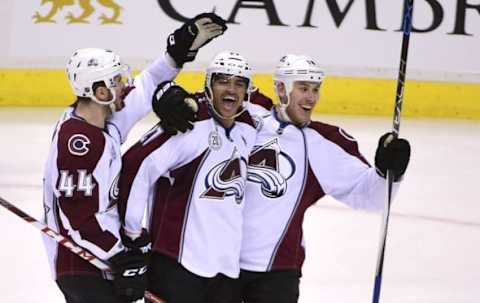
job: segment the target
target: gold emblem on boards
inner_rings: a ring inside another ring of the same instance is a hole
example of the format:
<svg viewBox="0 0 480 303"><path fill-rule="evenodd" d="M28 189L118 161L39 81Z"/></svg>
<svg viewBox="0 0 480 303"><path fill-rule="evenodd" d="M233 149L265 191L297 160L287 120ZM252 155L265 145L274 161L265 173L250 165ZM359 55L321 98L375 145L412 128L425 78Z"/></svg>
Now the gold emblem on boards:
<svg viewBox="0 0 480 303"><path fill-rule="evenodd" d="M83 23L86 24L90 23L88 19L95 11L95 7L92 5L90 0L42 0L41 3L42 6L50 2L51 2L51 9L46 15L42 15L37 10L32 18L35 23L57 23L53 18L66 6L74 6L76 2L82 11L76 16L71 12L68 12L65 18L68 24L79 24ZM98 4L112 11L112 16L110 17L103 13L100 15L99 20L101 20L101 24L121 24L119 18L122 7L113 0L97 0Z"/></svg>

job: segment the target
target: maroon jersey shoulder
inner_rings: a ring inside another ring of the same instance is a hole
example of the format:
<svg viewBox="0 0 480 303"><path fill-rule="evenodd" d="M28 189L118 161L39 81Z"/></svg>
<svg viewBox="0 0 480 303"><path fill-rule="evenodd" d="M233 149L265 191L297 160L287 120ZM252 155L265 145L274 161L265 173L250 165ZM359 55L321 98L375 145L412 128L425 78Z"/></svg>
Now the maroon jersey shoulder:
<svg viewBox="0 0 480 303"><path fill-rule="evenodd" d="M314 130L326 139L342 148L347 153L360 159L361 161L370 166L367 160L361 154L358 148L358 144L354 137L350 135L340 127L316 121L312 121L307 127Z"/></svg>
<svg viewBox="0 0 480 303"><path fill-rule="evenodd" d="M251 93L250 98L250 102L253 104L259 105L263 107L268 110L271 110L274 105L272 99L260 92L259 89L256 89Z"/></svg>
<svg viewBox="0 0 480 303"><path fill-rule="evenodd" d="M79 119L72 118L64 122L59 131L58 136L58 152L57 163L60 169L65 168L74 168L93 169L98 162L104 151L105 145L105 138L102 130Z"/></svg>
<svg viewBox="0 0 480 303"><path fill-rule="evenodd" d="M254 128L256 128L256 124L250 114L246 109L242 114L235 118L235 121L242 122Z"/></svg>

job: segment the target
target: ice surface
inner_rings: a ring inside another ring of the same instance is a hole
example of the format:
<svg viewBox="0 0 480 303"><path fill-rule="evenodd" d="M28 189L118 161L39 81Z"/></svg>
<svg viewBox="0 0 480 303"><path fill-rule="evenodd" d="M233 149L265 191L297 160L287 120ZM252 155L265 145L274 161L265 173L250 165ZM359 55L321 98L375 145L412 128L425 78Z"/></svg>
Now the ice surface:
<svg viewBox="0 0 480 303"><path fill-rule="evenodd" d="M480 303L480 200L478 192L480 185L480 122L441 120L421 120L403 119L400 133L411 141L412 149L411 163L392 209L384 268L381 303ZM325 198L307 212L304 228L307 250L301 287L300 303L326 302L331 303L364 303L371 302L381 223L380 215L351 210L331 199ZM43 166L49 147L52 130L62 110L58 108L31 109L27 108L0 108L0 195L39 220L43 216L41 183ZM65 302L51 277L39 231L3 208L0 208L0 267L2 271L0 278L0 303ZM361 151L372 162L379 135L391 128L391 118L321 116L317 119L342 126L359 141ZM133 129L125 147L130 145L156 121L150 115Z"/></svg>

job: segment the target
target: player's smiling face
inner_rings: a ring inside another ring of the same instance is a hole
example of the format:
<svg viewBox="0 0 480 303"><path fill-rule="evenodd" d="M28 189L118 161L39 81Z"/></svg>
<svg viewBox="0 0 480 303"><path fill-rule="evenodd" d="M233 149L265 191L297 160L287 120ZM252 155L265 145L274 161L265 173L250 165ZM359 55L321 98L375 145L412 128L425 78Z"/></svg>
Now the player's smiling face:
<svg viewBox="0 0 480 303"><path fill-rule="evenodd" d="M287 108L287 112L289 117L294 124L302 126L309 122L314 108L319 98L320 92L320 83L316 82L304 81L295 81L292 90L290 94L290 98L289 104Z"/></svg>
<svg viewBox="0 0 480 303"><path fill-rule="evenodd" d="M222 74L217 74L214 78L212 85L213 95L213 105L216 111L224 118L229 118L233 119L234 116L238 111L241 106L246 94L247 90L247 80L241 77Z"/></svg>

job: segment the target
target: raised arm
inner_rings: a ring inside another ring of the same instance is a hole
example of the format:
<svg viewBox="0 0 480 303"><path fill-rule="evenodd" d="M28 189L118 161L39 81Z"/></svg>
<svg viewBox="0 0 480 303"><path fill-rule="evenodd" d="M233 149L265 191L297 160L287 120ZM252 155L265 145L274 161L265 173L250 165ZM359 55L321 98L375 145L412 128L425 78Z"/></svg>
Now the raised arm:
<svg viewBox="0 0 480 303"><path fill-rule="evenodd" d="M194 60L200 48L207 44L213 39L223 34L227 28L223 19L213 13L203 13L189 20L171 34L169 36L167 40L167 48L166 53L162 55L136 77L132 87L129 91L125 99L125 108L120 111L115 113L110 120L110 127L112 132L118 132L122 143L126 141L126 138L133 125L148 114L152 109L151 101L154 92L158 85L165 81L172 81L186 62L190 62Z"/></svg>

